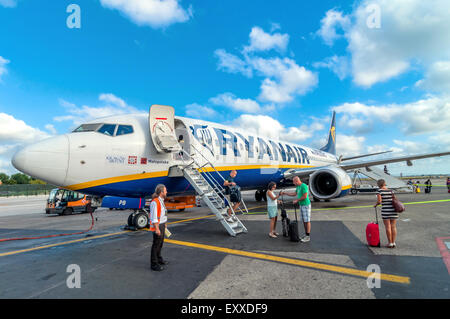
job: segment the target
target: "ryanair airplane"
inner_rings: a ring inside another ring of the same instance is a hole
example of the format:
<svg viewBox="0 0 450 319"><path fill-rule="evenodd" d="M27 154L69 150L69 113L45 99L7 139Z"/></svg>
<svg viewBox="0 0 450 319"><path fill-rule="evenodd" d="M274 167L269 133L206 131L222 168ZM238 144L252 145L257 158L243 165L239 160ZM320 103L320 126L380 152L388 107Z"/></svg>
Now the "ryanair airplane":
<svg viewBox="0 0 450 319"><path fill-rule="evenodd" d="M223 184L223 178L227 178L232 170L238 171L235 181L243 190L255 190L256 200L262 200L269 182L273 181L282 186L289 185L294 175L307 180L312 197L316 200L328 200L347 195L352 187L352 181L347 171L371 166L404 161L411 165L411 160L446 155L450 152L393 158L355 163L348 163L349 159L355 159L376 154L363 155L345 159L336 155L335 112L333 115L327 144L322 149L315 149L304 146L271 139L246 132L245 128L238 129L215 123L175 116L174 110L171 106L152 105L149 114L140 114L113 116L96 120L83 124L70 133L48 139L26 147L16 153L11 161L15 168L33 177L64 188L91 195L99 200L106 195L133 198L143 198L151 196L157 184L165 184L170 196L193 194L204 195L201 187L195 181L199 178L212 184L211 179L219 180L216 184ZM195 177L196 171L200 173Z"/></svg>

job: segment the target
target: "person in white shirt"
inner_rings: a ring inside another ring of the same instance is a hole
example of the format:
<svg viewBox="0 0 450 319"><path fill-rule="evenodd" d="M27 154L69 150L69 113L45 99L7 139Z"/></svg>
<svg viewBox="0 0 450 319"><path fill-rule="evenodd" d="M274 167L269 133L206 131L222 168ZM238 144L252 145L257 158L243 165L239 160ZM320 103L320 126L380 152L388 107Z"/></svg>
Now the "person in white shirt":
<svg viewBox="0 0 450 319"><path fill-rule="evenodd" d="M276 189L276 183L274 182L270 182L268 186L267 197L267 203L268 213L270 221L270 229L269 236L272 238L277 238L278 233L275 232L277 220L278 208L277 209L278 199L281 194L281 192L277 195L274 194L274 190Z"/></svg>
<svg viewBox="0 0 450 319"><path fill-rule="evenodd" d="M165 224L167 221L167 211L164 204L164 201L167 195L167 190L165 186L160 183L156 188L154 193L152 197L153 199L150 205L150 229L153 233L153 242L151 250L151 269L157 271L161 271L164 269L163 266L169 263L163 259L161 255L161 250L163 245L166 225Z"/></svg>

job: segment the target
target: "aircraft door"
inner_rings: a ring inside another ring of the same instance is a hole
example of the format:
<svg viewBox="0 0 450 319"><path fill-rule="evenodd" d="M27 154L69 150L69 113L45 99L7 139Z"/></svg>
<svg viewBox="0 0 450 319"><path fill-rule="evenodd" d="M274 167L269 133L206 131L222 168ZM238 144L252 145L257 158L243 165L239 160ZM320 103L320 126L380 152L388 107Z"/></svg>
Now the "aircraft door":
<svg viewBox="0 0 450 319"><path fill-rule="evenodd" d="M165 153L178 152L182 149L180 145L175 134L175 130L174 115L175 112L173 107L169 106L156 105L152 105L150 109L149 118L150 130L150 134L154 145L156 149L159 153Z"/></svg>
<svg viewBox="0 0 450 319"><path fill-rule="evenodd" d="M190 148L191 141L190 136L188 130L185 125L181 120L175 120L175 133L177 137L177 140L180 146L180 147L184 152L181 151L176 154L174 159L177 160L189 160L189 156L191 153L191 146Z"/></svg>

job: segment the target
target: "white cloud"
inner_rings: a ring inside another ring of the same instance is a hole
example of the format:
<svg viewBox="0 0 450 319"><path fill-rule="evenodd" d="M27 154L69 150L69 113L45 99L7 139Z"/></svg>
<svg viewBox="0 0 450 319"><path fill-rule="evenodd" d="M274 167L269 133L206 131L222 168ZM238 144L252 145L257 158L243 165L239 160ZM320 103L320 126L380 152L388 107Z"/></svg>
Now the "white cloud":
<svg viewBox="0 0 450 319"><path fill-rule="evenodd" d="M254 52L261 51L266 51L274 49L280 52L285 52L289 41L289 34L283 34L279 33L271 34L267 33L258 26L253 27L249 36L250 40L250 45L244 47L244 53ZM275 25L275 28L279 27L279 25ZM272 31L274 27L272 23Z"/></svg>
<svg viewBox="0 0 450 319"><path fill-rule="evenodd" d="M15 7L17 5L17 1L15 0L0 0L0 6L6 7L9 8Z"/></svg>
<svg viewBox="0 0 450 319"><path fill-rule="evenodd" d="M88 121L95 119L116 115L134 113L140 113L140 111L133 106L128 105L124 100L110 93L99 95L99 100L106 103L105 105L94 107L83 105L80 107L73 103L61 99L58 101L68 114L54 117L54 121L58 122L67 121L72 121L74 126L76 126Z"/></svg>
<svg viewBox="0 0 450 319"><path fill-rule="evenodd" d="M127 105L123 99L119 98L113 94L110 93L106 94L102 93L104 94L100 94L99 99L99 100L122 108L126 108L127 106Z"/></svg>
<svg viewBox="0 0 450 319"><path fill-rule="evenodd" d="M13 143L29 143L50 137L49 134L38 129L32 127L28 125L23 121L19 120L8 114L4 113L0 113L0 143L10 144Z"/></svg>
<svg viewBox="0 0 450 319"><path fill-rule="evenodd" d="M256 113L260 112L261 108L259 104L255 101L251 99L245 99L237 98L234 94L230 93L224 93L210 99L210 102L216 105L219 105L229 107L237 111L251 113Z"/></svg>
<svg viewBox="0 0 450 319"><path fill-rule="evenodd" d="M362 154L364 147L365 137L359 136L345 135L341 134L337 134L336 139L336 152L338 155L349 156L353 156L356 154Z"/></svg>
<svg viewBox="0 0 450 319"><path fill-rule="evenodd" d="M448 131L448 123L450 123L450 97L444 96L439 97L435 96L428 97L411 103L382 105L381 106L367 105L360 103L345 103L339 106L332 108L338 113L344 115L341 120L341 125L349 127L360 133L370 131L370 128L376 128L380 127L380 123L395 123L405 134L414 135L428 133L435 133L444 131Z"/></svg>
<svg viewBox="0 0 450 319"><path fill-rule="evenodd" d="M245 77L251 78L253 73L251 67L247 65L247 63L238 57L232 54L228 53L222 49L217 49L214 53L219 60L218 66L218 70L222 70L222 71L235 74L238 73L242 73Z"/></svg>
<svg viewBox="0 0 450 319"><path fill-rule="evenodd" d="M0 57L0 80L1 82L1 77L5 74L7 73L6 64L10 63L10 61L6 59L1 56Z"/></svg>
<svg viewBox="0 0 450 319"><path fill-rule="evenodd" d="M336 32L338 25L342 28L344 36L348 43L347 50L351 57L353 81L358 85L364 87L370 87L377 83L386 81L398 76L410 70L417 65L426 69L438 61L447 61L450 57L450 38L448 34L448 25L450 4L447 0L424 1L418 0L402 1L380 0L363 0L350 15L346 15L335 10L328 11L322 22L321 28L318 32L327 44L332 45L339 36ZM365 9L369 6L377 6L380 10L381 28L374 28L367 26L372 14Z"/></svg>
<svg viewBox="0 0 450 319"><path fill-rule="evenodd" d="M450 60L446 61L438 61L432 64L427 71L424 79L417 82L416 85L424 89L437 92L448 93L450 92Z"/></svg>
<svg viewBox="0 0 450 319"><path fill-rule="evenodd" d="M52 135L41 130L30 126L23 121L15 118L14 116L4 113L0 113L0 171L9 174L15 173L16 171L11 164L11 158L18 149L26 145L51 137Z"/></svg>
<svg viewBox="0 0 450 319"><path fill-rule="evenodd" d="M350 18L342 13L333 9L328 11L327 10L325 17L321 21L321 28L317 32L318 35L321 36L324 41L327 45L333 45L334 41L339 38L343 36L342 34L338 34L336 31L338 27L345 30L349 27L350 23Z"/></svg>
<svg viewBox="0 0 450 319"><path fill-rule="evenodd" d="M266 115L257 115L243 114L232 122L232 125L238 128L245 128L245 130L254 134L266 137L271 139L289 142L301 142L313 136L314 132L323 129L323 125L315 121L308 125L302 125L298 127L289 127L287 128L274 118Z"/></svg>
<svg viewBox="0 0 450 319"><path fill-rule="evenodd" d="M261 92L259 96L259 100L275 103L285 103L290 102L298 95L303 95L318 84L318 75L306 69L302 66L297 65L294 61L288 58L281 59L279 58L266 59L262 58L251 58L249 61L252 67L266 77L261 84Z"/></svg>
<svg viewBox="0 0 450 319"><path fill-rule="evenodd" d="M187 10L181 7L178 0L104 0L100 0L101 4L106 8L119 10L121 12L135 23L141 26L149 26L153 28L163 28L175 23L182 23L188 21L192 15L192 9L191 7Z"/></svg>
<svg viewBox="0 0 450 319"><path fill-rule="evenodd" d="M46 124L48 125L45 125L45 129L49 131L51 133L49 134L55 135L57 134L57 130L55 129L54 125L50 124Z"/></svg>
<svg viewBox="0 0 450 319"><path fill-rule="evenodd" d="M326 58L324 61L314 63L313 66L316 68L327 68L337 75L340 80L344 79L349 75L350 71L350 62L348 58L344 56L338 56L334 55L334 56Z"/></svg>
<svg viewBox="0 0 450 319"><path fill-rule="evenodd" d="M214 118L219 115L218 114L214 109L195 103L187 105L186 104L185 111L186 116L190 116L190 117L202 119L205 118Z"/></svg>
<svg viewBox="0 0 450 319"><path fill-rule="evenodd" d="M280 52L286 50L288 44L289 38L288 34L283 35L278 33L274 34L268 34L258 27L253 27L250 36L250 45L245 47L242 53L242 58L229 53L222 49L216 50L214 54L218 59L218 69L230 73L240 73L249 78L255 74L263 79L260 86L260 93L257 100L271 104L271 110L276 106L273 104L283 104L291 102L298 96L305 94L318 84L318 78L317 74L308 70L304 67L298 65L293 59L276 57L268 58L264 58L254 55L258 52L274 49ZM245 104L251 103L252 107L256 106L255 101L246 99ZM236 103L227 103L228 106ZM275 24L274 28L280 27Z"/></svg>

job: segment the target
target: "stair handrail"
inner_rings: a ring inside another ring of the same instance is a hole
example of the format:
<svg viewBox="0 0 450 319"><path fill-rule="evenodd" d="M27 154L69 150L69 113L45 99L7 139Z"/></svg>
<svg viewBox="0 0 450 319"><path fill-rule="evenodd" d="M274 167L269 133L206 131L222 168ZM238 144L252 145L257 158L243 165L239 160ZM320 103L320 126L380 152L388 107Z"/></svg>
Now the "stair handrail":
<svg viewBox="0 0 450 319"><path fill-rule="evenodd" d="M217 185L223 194L224 197L225 195L225 191L223 187L223 184L220 184L213 176L210 172L203 168L207 165L200 166L196 161L191 154L187 154L184 150L181 150L185 153L195 162L198 167L205 175L210 177L212 179L213 183ZM224 183L226 180L217 170L211 161L204 156L201 151L200 151L192 144L189 145L194 149L196 153L198 153L203 157L206 162L206 164L210 166L222 180ZM239 211L243 214L248 214L248 210L244 200L243 199L241 195L241 203L243 204L245 211L242 210L240 206L238 207ZM235 214L233 208L229 205L233 214Z"/></svg>

